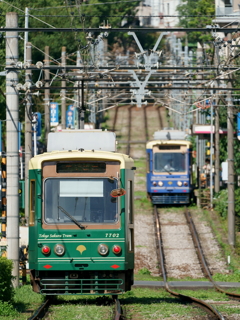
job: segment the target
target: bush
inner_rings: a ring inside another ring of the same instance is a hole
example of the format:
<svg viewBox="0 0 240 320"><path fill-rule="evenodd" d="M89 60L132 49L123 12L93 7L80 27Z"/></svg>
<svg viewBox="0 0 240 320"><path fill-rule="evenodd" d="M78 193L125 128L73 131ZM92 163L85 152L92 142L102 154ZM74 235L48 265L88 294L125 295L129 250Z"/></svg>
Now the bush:
<svg viewBox="0 0 240 320"><path fill-rule="evenodd" d="M235 191L235 210L236 216L240 217L240 188L236 188Z"/></svg>
<svg viewBox="0 0 240 320"><path fill-rule="evenodd" d="M4 257L0 257L0 301L12 301L14 293L14 290L12 284L12 271L13 265L12 261Z"/></svg>
<svg viewBox="0 0 240 320"><path fill-rule="evenodd" d="M17 316L18 313L17 312L12 305L8 302L4 301L5 302L1 301L0 302L0 316L13 316L11 317Z"/></svg>
<svg viewBox="0 0 240 320"><path fill-rule="evenodd" d="M227 205L228 197L228 190L224 189L219 192L213 201L214 207L217 212L225 219L226 219L228 211L228 203Z"/></svg>
<svg viewBox="0 0 240 320"><path fill-rule="evenodd" d="M216 211L225 219L227 218L228 210L228 191L229 190L225 189L219 192L216 197L213 201L214 206ZM235 191L235 215L239 217L240 217L240 188L236 188Z"/></svg>

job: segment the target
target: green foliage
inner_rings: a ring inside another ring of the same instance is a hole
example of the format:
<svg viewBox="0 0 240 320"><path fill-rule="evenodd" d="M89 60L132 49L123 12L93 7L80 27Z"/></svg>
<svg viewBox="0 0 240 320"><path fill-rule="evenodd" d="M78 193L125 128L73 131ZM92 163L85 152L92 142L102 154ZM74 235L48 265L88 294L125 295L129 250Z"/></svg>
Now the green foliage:
<svg viewBox="0 0 240 320"><path fill-rule="evenodd" d="M222 190L218 193L213 202L214 204L215 209L220 215L223 219L227 219L228 209L227 203L228 199L228 191L229 190L225 189L223 190ZM235 215L239 217L240 217L240 188L236 188L235 191Z"/></svg>
<svg viewBox="0 0 240 320"><path fill-rule="evenodd" d="M236 188L235 191L235 212L236 216L240 217L240 188Z"/></svg>
<svg viewBox="0 0 240 320"><path fill-rule="evenodd" d="M240 280L240 270L237 270L232 273L230 274L220 274L218 273L213 276L214 281L219 282L239 282Z"/></svg>
<svg viewBox="0 0 240 320"><path fill-rule="evenodd" d="M17 316L17 311L16 311L11 303L4 301L0 301L0 316L13 316L11 317Z"/></svg>
<svg viewBox="0 0 240 320"><path fill-rule="evenodd" d="M215 16L215 4L214 0L183 0L179 6L177 7L180 17L179 19L180 21L179 25L185 28L204 28L208 25L211 25L212 21L212 17L208 16ZM211 39L211 35L206 33L200 32L191 32L188 36L188 40L195 43L198 42L203 46L204 42L205 42Z"/></svg>
<svg viewBox="0 0 240 320"><path fill-rule="evenodd" d="M227 210L228 192L225 188L224 190L222 190L218 193L213 201L214 206L215 210L219 213L222 218L226 219L227 215Z"/></svg>
<svg viewBox="0 0 240 320"><path fill-rule="evenodd" d="M139 274L144 275L150 275L151 274L149 270L145 267L141 269L138 271Z"/></svg>
<svg viewBox="0 0 240 320"><path fill-rule="evenodd" d="M0 257L0 301L12 301L14 293L14 291L12 285L12 277L11 273L12 271L13 265L12 261L7 259L8 258Z"/></svg>

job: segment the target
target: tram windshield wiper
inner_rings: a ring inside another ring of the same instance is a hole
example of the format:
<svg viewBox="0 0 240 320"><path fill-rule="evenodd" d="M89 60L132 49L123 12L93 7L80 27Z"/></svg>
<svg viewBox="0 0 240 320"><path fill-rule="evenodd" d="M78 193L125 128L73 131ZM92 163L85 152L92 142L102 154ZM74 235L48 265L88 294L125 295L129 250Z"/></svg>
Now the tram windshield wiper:
<svg viewBox="0 0 240 320"><path fill-rule="evenodd" d="M169 175L172 175L172 173L164 168L165 171L169 173Z"/></svg>
<svg viewBox="0 0 240 320"><path fill-rule="evenodd" d="M85 227L79 223L76 219L65 210L60 206L57 207L72 220L80 229L85 229Z"/></svg>

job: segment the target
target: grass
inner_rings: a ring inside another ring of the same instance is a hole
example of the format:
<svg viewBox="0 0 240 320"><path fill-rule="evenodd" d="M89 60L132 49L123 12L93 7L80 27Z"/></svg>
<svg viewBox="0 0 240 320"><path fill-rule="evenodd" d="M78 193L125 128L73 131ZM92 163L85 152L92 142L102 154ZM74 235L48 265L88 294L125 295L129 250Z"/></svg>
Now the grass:
<svg viewBox="0 0 240 320"><path fill-rule="evenodd" d="M195 317L199 317L204 316L204 312L197 308L194 308L190 305L183 304L177 299L173 297L163 289L136 288L119 296L121 303L126 310L128 318L132 315L134 319L142 320L173 319L191 319ZM93 320L107 320L112 318L113 306L109 297L86 296L58 296L54 304L50 307L48 319L53 320L79 319L84 320L92 319ZM29 284L16 290L14 301L14 310L8 307L9 315L7 316L0 313L1 320L25 320L31 316L33 310L36 310L43 301L44 297L33 292ZM196 297L196 298L213 302L221 313L228 316L235 314L239 314L240 310L240 306L229 300L227 296L213 290L200 290L196 291L188 290L173 290L180 293ZM156 281L161 281L161 277L152 277L145 267L135 276L135 280ZM224 305L219 303L224 301ZM0 303L0 312L2 311ZM240 289L234 291L240 291Z"/></svg>
<svg viewBox="0 0 240 320"><path fill-rule="evenodd" d="M56 303L49 308L50 313L49 320L56 320L54 319L60 320L73 319L90 320L88 319L97 320L106 320L111 319L112 310L112 306L108 297L104 298L98 298L95 296L59 296L55 302Z"/></svg>
<svg viewBox="0 0 240 320"><path fill-rule="evenodd" d="M213 211L213 212L205 210L202 213L205 219L211 227L212 230L220 246L224 256L227 262L228 257L230 257L230 261L229 268L232 272L232 274L231 279L237 279L235 280L231 280L235 282L239 281L240 270L239 265L240 267L240 257L238 253L238 246L237 248L233 248L228 242L227 234L228 234L227 224L227 220L222 219L217 213ZM230 279L230 275L224 275L225 279ZM237 237L237 244L239 243L239 239ZM230 281L230 280L226 280L226 281ZM220 281L222 280L217 280Z"/></svg>
<svg viewBox="0 0 240 320"><path fill-rule="evenodd" d="M38 294L33 292L30 285L26 285L21 287L20 287L15 290L14 300L12 306L12 311L9 307L2 309L0 303L0 319L3 320L25 320L29 317L31 316L32 312L38 308L44 300L44 297ZM13 309L14 312L12 312Z"/></svg>
<svg viewBox="0 0 240 320"><path fill-rule="evenodd" d="M145 191L145 195L140 196L140 194L139 193L139 198L136 198L134 202L134 206L135 216L137 213L152 214L152 205L150 201L148 199ZM136 192L135 195L136 197Z"/></svg>
<svg viewBox="0 0 240 320"><path fill-rule="evenodd" d="M145 288L137 288L123 295L120 299L122 303L126 306L128 316L134 315L134 319L144 320L146 319L150 320L165 319L191 319L199 317L199 319L206 314L200 309L187 304L182 304L178 299L171 297L169 293L162 289L153 290ZM231 307L232 303L228 298L223 295L212 290L190 291L186 291L181 291L182 294L188 294L197 298L205 300L224 301L229 302L229 304L217 305L217 308L223 313L228 315L237 314L239 313L239 306L237 305L235 309Z"/></svg>

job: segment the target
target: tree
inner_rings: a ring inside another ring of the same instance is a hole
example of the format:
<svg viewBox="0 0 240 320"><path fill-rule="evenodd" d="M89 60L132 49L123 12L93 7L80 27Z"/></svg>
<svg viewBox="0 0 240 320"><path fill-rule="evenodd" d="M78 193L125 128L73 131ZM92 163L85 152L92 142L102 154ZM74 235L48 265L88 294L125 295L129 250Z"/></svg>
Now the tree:
<svg viewBox="0 0 240 320"><path fill-rule="evenodd" d="M179 21L180 19L179 26L185 28L204 28L212 23L212 18L215 14L215 4L214 0L182 0L182 4L178 5L177 10L180 16ZM205 42L211 39L210 35L206 33L196 32L191 32L188 36L188 40L191 42L199 42L203 48Z"/></svg>

